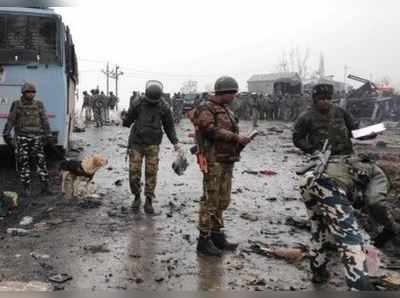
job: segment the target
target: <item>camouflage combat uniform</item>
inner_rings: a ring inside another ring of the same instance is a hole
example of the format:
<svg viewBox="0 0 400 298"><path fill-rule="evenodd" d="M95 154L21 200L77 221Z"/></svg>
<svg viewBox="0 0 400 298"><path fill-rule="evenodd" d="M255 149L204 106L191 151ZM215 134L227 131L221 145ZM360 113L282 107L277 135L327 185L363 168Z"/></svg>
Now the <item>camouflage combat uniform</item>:
<svg viewBox="0 0 400 298"><path fill-rule="evenodd" d="M172 144L176 145L178 142L174 125L172 114L167 104L162 99L157 103L152 103L148 102L147 98L141 98L132 103L123 122L124 127L129 127L133 124L130 134L129 141L129 157L130 161L129 176L131 193L136 196L140 196L141 190L141 176L143 159L145 158L145 197L151 199L155 197L155 191L157 179L160 146L163 134L162 127L168 138Z"/></svg>
<svg viewBox="0 0 400 298"><path fill-rule="evenodd" d="M93 108L94 120L96 124L96 127L102 127L104 124L103 118L104 102L102 97L100 94L96 93L93 97Z"/></svg>
<svg viewBox="0 0 400 298"><path fill-rule="evenodd" d="M44 138L50 135L50 127L45 108L42 102L37 100L28 101L22 96L20 100L14 101L12 104L6 125L4 129L3 135L8 135L14 126L15 136L15 150L17 166L21 181L24 186L29 186L31 183L31 160L34 160L40 180L43 184L47 184L49 179L44 150Z"/></svg>
<svg viewBox="0 0 400 298"><path fill-rule="evenodd" d="M85 112L85 121L87 122L91 120L91 112L90 95L88 93L84 93L83 103L82 107L82 111L84 108Z"/></svg>
<svg viewBox="0 0 400 298"><path fill-rule="evenodd" d="M312 258L311 267L314 274L322 275L327 272L326 267L328 262L327 249L329 242L335 243L344 264L346 281L349 288L353 290L369 290L370 286L366 266L366 255L363 245L363 240L353 214L353 208L350 200L352 189L353 178L347 158L350 158L353 151L351 140L351 131L357 128L350 115L341 108L331 105L328 114L322 114L314 107L300 115L296 122L293 137L294 144L306 153L310 153L322 149L324 141L328 139L332 149L332 157L324 174L318 179L314 179L312 173L307 173L303 182L300 187L301 191L312 225L312 245L311 254Z"/></svg>
<svg viewBox="0 0 400 298"><path fill-rule="evenodd" d="M210 98L208 102L199 107L199 114L196 121L202 137L205 141L204 151L208 166L208 172L203 174L203 182L204 194L200 203L199 224L199 230L204 233L209 233L212 231L219 232L224 226L223 213L228 207L231 201L232 176L234 163L240 159L239 153L240 153L238 141L239 133L237 122L232 113L228 108L215 102Z"/></svg>

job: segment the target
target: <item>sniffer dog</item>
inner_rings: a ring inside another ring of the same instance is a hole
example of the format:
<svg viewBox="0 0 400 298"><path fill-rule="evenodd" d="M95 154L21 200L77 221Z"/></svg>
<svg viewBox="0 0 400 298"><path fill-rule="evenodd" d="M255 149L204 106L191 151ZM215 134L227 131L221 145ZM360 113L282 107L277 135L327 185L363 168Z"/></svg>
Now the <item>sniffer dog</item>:
<svg viewBox="0 0 400 298"><path fill-rule="evenodd" d="M62 186L62 191L66 198L88 197L90 191L89 187L96 172L101 168L107 164L107 160L99 154L95 154L85 158L82 160L65 160L61 162L60 166L60 170L63 171Z"/></svg>

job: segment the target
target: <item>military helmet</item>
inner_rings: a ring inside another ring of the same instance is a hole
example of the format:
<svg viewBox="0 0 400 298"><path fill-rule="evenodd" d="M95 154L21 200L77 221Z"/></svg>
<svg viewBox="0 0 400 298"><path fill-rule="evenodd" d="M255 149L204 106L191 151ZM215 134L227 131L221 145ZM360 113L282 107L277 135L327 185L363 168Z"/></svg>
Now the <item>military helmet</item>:
<svg viewBox="0 0 400 298"><path fill-rule="evenodd" d="M233 78L228 76L224 76L217 79L214 86L214 90L216 94L221 93L237 93L239 89L239 87L237 81Z"/></svg>
<svg viewBox="0 0 400 298"><path fill-rule="evenodd" d="M36 92L36 88L34 84L30 82L25 82L21 88L21 93L30 92Z"/></svg>
<svg viewBox="0 0 400 298"><path fill-rule="evenodd" d="M318 84L314 86L312 90L312 98L315 99L319 98L320 97L332 97L333 93L333 85L329 84Z"/></svg>
<svg viewBox="0 0 400 298"><path fill-rule="evenodd" d="M162 96L163 92L163 86L161 82L156 80L151 80L146 83L146 87L145 94L148 101L154 103L158 103Z"/></svg>

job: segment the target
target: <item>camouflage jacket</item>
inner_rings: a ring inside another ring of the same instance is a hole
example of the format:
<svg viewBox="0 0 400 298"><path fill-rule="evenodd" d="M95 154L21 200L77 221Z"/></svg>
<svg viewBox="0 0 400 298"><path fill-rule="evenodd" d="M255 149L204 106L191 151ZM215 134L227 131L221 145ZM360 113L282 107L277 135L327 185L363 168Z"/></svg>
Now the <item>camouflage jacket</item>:
<svg viewBox="0 0 400 298"><path fill-rule="evenodd" d="M204 149L206 158L210 162L235 162L240 160L240 149L238 141L239 137L239 130L237 122L232 112L228 107L218 104L211 97L207 102L198 107L198 115L196 118L196 125L198 128L202 137L206 140Z"/></svg>
<svg viewBox="0 0 400 298"><path fill-rule="evenodd" d="M162 100L156 104L150 103L144 98L140 98L131 104L127 113L123 120L123 126L128 127L132 126L129 139L129 147L131 148L134 144L139 145L157 145L161 144L163 133L163 128L171 143L175 145L178 143L173 117L170 109L167 103Z"/></svg>
<svg viewBox="0 0 400 298"><path fill-rule="evenodd" d="M321 150L325 141L328 137L329 143L332 147L332 155L346 155L354 153L351 140L351 130L357 129L358 125L353 120L351 116L343 109L332 104L328 114L323 114L313 107L300 115L295 124L293 136L293 141L296 146L306 153L311 153L317 150Z"/></svg>
<svg viewBox="0 0 400 298"><path fill-rule="evenodd" d="M50 127L48 119L45 108L42 102L37 100L28 101L21 96L21 99L13 102L11 106L10 111L7 122L4 128L3 135L10 135L13 127L16 135L50 135Z"/></svg>

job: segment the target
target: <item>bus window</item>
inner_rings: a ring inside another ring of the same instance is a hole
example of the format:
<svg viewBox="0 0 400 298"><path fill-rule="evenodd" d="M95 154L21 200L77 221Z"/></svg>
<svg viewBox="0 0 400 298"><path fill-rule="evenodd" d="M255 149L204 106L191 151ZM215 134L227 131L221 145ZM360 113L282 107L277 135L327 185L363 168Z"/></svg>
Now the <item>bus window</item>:
<svg viewBox="0 0 400 298"><path fill-rule="evenodd" d="M58 52L57 35L57 19L50 17L6 15L8 16L0 16L0 64L20 64L37 63L44 64L55 64L60 63L60 56Z"/></svg>

